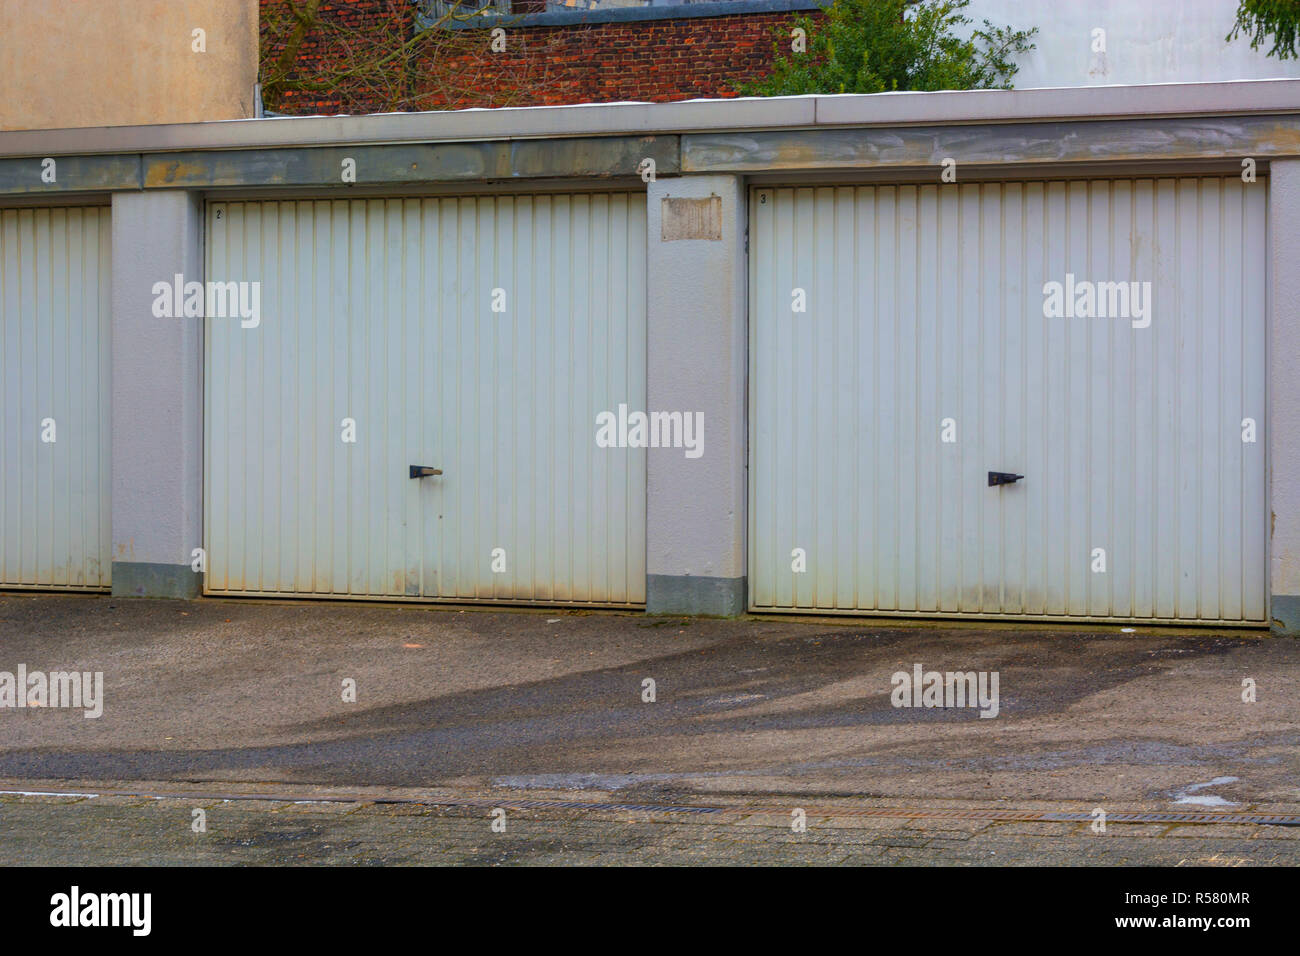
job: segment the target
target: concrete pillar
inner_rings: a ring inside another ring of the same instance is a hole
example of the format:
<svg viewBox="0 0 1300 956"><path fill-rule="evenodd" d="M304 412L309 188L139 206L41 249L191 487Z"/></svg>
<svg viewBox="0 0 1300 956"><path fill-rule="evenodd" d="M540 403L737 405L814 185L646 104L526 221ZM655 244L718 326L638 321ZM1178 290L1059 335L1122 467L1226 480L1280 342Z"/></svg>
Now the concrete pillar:
<svg viewBox="0 0 1300 956"><path fill-rule="evenodd" d="M711 175L663 179L648 185L648 332L647 387L648 411L703 413L702 455L688 459L681 449L649 448L647 456L647 613L734 615L746 610L746 457L747 291L746 206L743 180L737 176Z"/></svg>
<svg viewBox="0 0 1300 956"><path fill-rule="evenodd" d="M1271 509L1270 572L1271 611L1273 631L1290 636L1300 636L1300 438L1300 376L1295 372L1300 349L1300 160L1283 160L1270 163L1271 305L1269 324L1269 480Z"/></svg>
<svg viewBox="0 0 1300 956"><path fill-rule="evenodd" d="M191 552L202 545L202 419L203 319L153 316L156 283L172 284L179 273L185 282L203 281L202 242L202 203L198 194L181 191L115 193L112 203L112 594L125 596L195 597L201 589L201 577L191 569Z"/></svg>

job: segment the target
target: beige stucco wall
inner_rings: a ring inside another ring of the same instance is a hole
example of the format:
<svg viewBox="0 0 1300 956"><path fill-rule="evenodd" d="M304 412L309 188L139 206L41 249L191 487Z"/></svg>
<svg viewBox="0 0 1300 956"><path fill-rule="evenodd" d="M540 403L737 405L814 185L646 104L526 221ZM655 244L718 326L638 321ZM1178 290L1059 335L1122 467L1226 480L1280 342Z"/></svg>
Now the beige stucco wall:
<svg viewBox="0 0 1300 956"><path fill-rule="evenodd" d="M0 129L33 129L168 123L253 117L258 58L258 0L0 0ZM204 29L206 52L194 52L194 29Z"/></svg>

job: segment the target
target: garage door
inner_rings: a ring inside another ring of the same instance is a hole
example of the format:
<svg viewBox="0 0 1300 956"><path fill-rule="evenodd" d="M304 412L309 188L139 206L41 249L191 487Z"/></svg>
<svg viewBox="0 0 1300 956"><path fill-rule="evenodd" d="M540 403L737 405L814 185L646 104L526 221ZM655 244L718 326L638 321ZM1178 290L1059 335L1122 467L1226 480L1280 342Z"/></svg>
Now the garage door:
<svg viewBox="0 0 1300 956"><path fill-rule="evenodd" d="M0 391L3 395L0 431L0 587L103 589L110 586L109 308L110 292L110 216L107 207L67 208L0 209Z"/></svg>
<svg viewBox="0 0 1300 956"><path fill-rule="evenodd" d="M645 602L645 451L596 447L596 415L645 402L645 196L603 194L226 203L208 205L208 280L251 284L228 289L249 305L208 319L206 395L206 522L208 592L625 605ZM411 468L438 469L442 474L412 477Z"/></svg>
<svg viewBox="0 0 1300 956"><path fill-rule="evenodd" d="M1231 177L995 184L758 189L752 195L750 562L751 603L755 608L1054 618L1256 623L1266 620L1265 360L1267 185Z"/></svg>

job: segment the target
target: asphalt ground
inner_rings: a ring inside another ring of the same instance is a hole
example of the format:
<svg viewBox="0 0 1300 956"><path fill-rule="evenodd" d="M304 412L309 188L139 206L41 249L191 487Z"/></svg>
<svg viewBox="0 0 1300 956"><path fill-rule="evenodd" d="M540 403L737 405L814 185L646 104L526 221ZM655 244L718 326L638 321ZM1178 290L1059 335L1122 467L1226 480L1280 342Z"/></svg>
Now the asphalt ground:
<svg viewBox="0 0 1300 956"><path fill-rule="evenodd" d="M1025 809L1296 812L1300 805L1300 642L1236 630L916 624L859 620L684 619L604 612L213 600L183 602L9 593L0 595L0 670L102 672L103 713L91 719L68 707L0 708L0 789L82 792L198 787L222 797L291 786L302 800L343 787L365 790L347 809L308 802L220 802L207 834L193 833L178 798L0 796L0 860L70 859L170 862L857 862L1294 863L1294 828L1262 825L1113 824L1101 835L1085 823L850 818L792 833L784 810L828 804ZM507 832L493 833L481 808L384 803L385 795L412 792L488 800L544 798L658 806L738 801L781 813L641 821L606 810L507 810ZM894 673L909 673L921 669L998 674L997 716L981 719L979 707L894 707Z"/></svg>

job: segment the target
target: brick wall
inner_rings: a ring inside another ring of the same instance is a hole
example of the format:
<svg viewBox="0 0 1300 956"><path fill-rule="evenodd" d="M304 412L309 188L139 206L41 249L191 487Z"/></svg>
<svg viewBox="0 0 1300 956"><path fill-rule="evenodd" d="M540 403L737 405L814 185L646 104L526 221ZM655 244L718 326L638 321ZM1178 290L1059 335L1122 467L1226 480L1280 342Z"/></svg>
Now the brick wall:
<svg viewBox="0 0 1300 956"><path fill-rule="evenodd" d="M773 61L773 30L793 19L790 14L761 14L623 22L579 26L508 30L506 53L486 53L487 37L481 35L478 50L421 61L420 72L427 78L471 72L482 84L477 95L500 101L512 95L529 103L547 105L628 100L663 101L735 95L734 83L761 75ZM430 90L420 109L479 105L437 90Z"/></svg>
<svg viewBox="0 0 1300 956"><path fill-rule="evenodd" d="M378 45L390 38L410 37L415 16L413 6L404 0L323 0L319 9L321 20L345 29L353 35ZM386 108L385 97L370 84L344 80L325 92L289 91L285 101L277 106L277 112L295 114L376 112ZM284 40L292 25L284 0L260 0L260 57L265 78L267 66L278 58L284 47ZM314 70L327 65L340 66L344 58L338 42L332 43L318 32L308 34L294 61L296 75L312 75Z"/></svg>
<svg viewBox="0 0 1300 956"><path fill-rule="evenodd" d="M385 79L380 90L353 83L322 94L298 94L287 98L279 111L293 113L372 112L387 109L428 109L625 101L660 101L733 96L735 83L763 74L773 61L773 31L788 33L796 13L763 13L544 27L507 27L505 52L491 53L488 31L440 31L432 42L409 58L400 97L393 96L393 80ZM380 37L395 36L394 30L411 30L410 5L398 0L337 0L321 5L327 17L338 17L352 29ZM302 49L298 62L317 64L330 61L331 51L310 40ZM266 39L264 23L264 60L278 51ZM283 0L261 0L264 14Z"/></svg>

